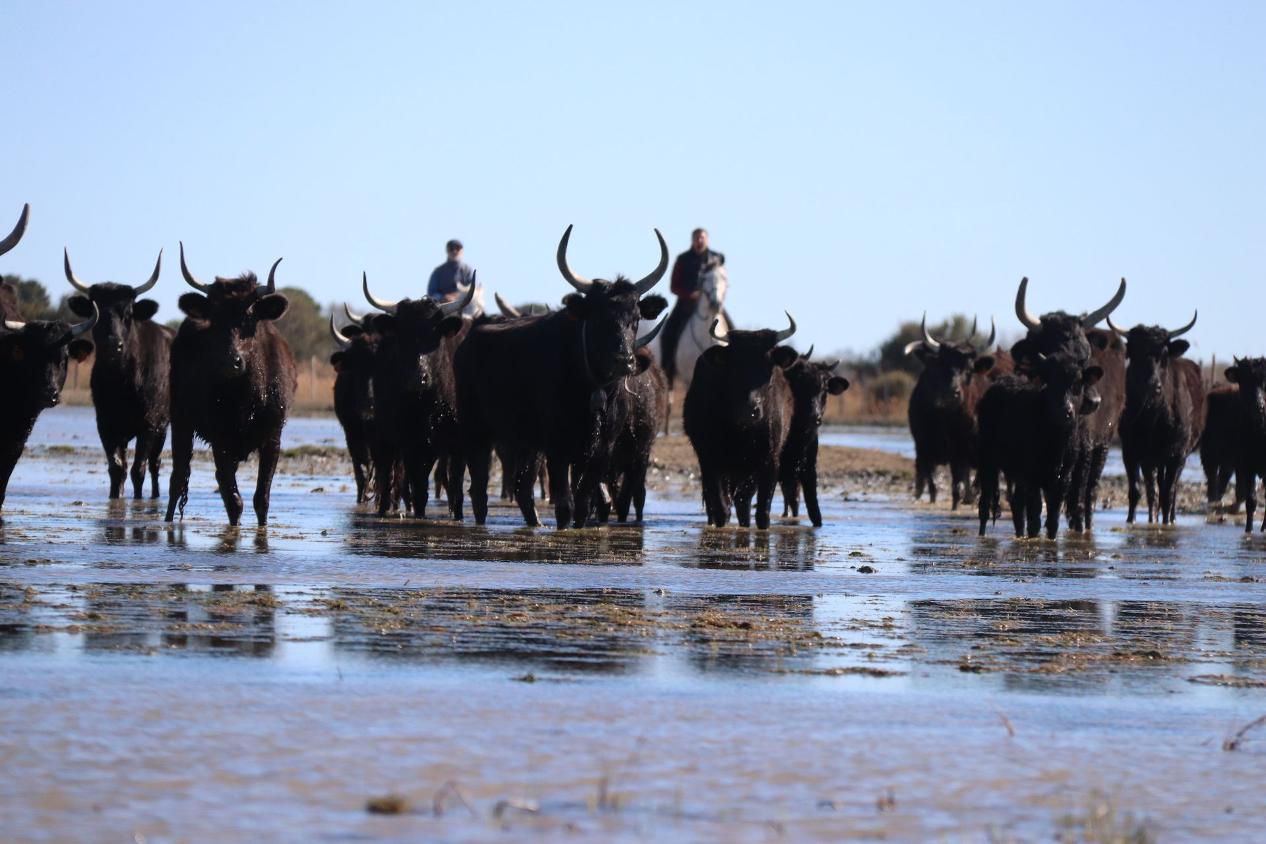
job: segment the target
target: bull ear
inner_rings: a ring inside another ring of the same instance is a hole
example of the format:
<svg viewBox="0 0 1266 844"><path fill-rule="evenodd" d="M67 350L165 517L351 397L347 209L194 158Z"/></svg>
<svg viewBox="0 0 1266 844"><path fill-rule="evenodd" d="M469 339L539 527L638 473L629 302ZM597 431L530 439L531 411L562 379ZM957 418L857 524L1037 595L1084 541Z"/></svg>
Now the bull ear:
<svg viewBox="0 0 1266 844"><path fill-rule="evenodd" d="M935 357L935 352L930 350L919 341L917 346L914 347L909 353L926 365L930 357Z"/></svg>
<svg viewBox="0 0 1266 844"><path fill-rule="evenodd" d="M267 294L256 300L251 306L250 310L257 320L276 320L285 314L288 307L288 299L282 294Z"/></svg>
<svg viewBox="0 0 1266 844"><path fill-rule="evenodd" d="M141 299L134 302L132 309L133 319L143 321L152 319L159 309L159 303L151 299Z"/></svg>
<svg viewBox="0 0 1266 844"><path fill-rule="evenodd" d="M209 300L201 294L195 293L186 293L179 296L178 306L181 311L191 318L203 320L209 319L211 310Z"/></svg>
<svg viewBox="0 0 1266 844"><path fill-rule="evenodd" d="M1168 350L1171 357L1179 357L1189 350L1190 346L1189 342L1184 339L1170 341L1168 345Z"/></svg>
<svg viewBox="0 0 1266 844"><path fill-rule="evenodd" d="M827 392L832 395L839 395L846 391L850 385L849 381L845 378L841 376L832 376L827 383Z"/></svg>
<svg viewBox="0 0 1266 844"><path fill-rule="evenodd" d="M393 333L396 327L397 321L396 316L389 314L375 314L373 326L376 332L384 335Z"/></svg>
<svg viewBox="0 0 1266 844"><path fill-rule="evenodd" d="M1031 352L1033 344L1026 337L1014 343L1010 351L1013 359L1018 365L1025 361Z"/></svg>
<svg viewBox="0 0 1266 844"><path fill-rule="evenodd" d="M81 338L77 338L68 343L68 350L69 356L80 363L95 351L92 342Z"/></svg>
<svg viewBox="0 0 1266 844"><path fill-rule="evenodd" d="M334 367L336 372L340 371L341 364L344 358L344 352L339 351L332 354L330 358L330 362Z"/></svg>
<svg viewBox="0 0 1266 844"><path fill-rule="evenodd" d="M774 364L779 367L785 369L791 366L798 360L799 356L795 350L788 346L781 345L775 347L770 354L771 359Z"/></svg>
<svg viewBox="0 0 1266 844"><path fill-rule="evenodd" d="M1092 365L1083 370L1083 380L1087 386L1093 386L1101 379L1104 373L1101 367Z"/></svg>
<svg viewBox="0 0 1266 844"><path fill-rule="evenodd" d="M588 304L582 294L576 293L571 293L564 297L562 301L563 308L571 318L576 319L584 318L588 313Z"/></svg>
<svg viewBox="0 0 1266 844"><path fill-rule="evenodd" d="M450 316L444 318L439 325L439 332L444 336L450 337L454 336L462 330L464 323L463 318L459 316Z"/></svg>
<svg viewBox="0 0 1266 844"><path fill-rule="evenodd" d="M1104 332L1097 331L1087 332L1087 339L1092 346L1101 351L1107 349L1109 345L1110 335Z"/></svg>
<svg viewBox="0 0 1266 844"><path fill-rule="evenodd" d="M723 345L717 345L708 348L701 354L699 359L714 367L723 367L727 357L726 351L727 347Z"/></svg>
<svg viewBox="0 0 1266 844"><path fill-rule="evenodd" d="M346 337L350 339L364 335L364 329L360 326L349 324L340 329L340 332Z"/></svg>
<svg viewBox="0 0 1266 844"><path fill-rule="evenodd" d="M995 359L991 354L977 357L973 365L973 372L976 374L982 374L987 372L995 366Z"/></svg>
<svg viewBox="0 0 1266 844"><path fill-rule="evenodd" d="M93 309L90 299L86 296L77 294L68 298L66 304L71 312L80 317L89 318L93 316Z"/></svg>
<svg viewBox="0 0 1266 844"><path fill-rule="evenodd" d="M1225 378L1230 383L1238 383L1238 366L1230 366L1224 372Z"/></svg>
<svg viewBox="0 0 1266 844"><path fill-rule="evenodd" d="M664 297L657 294L653 294L642 298L639 302L639 312L643 320L652 320L659 316L668 306L667 300Z"/></svg>

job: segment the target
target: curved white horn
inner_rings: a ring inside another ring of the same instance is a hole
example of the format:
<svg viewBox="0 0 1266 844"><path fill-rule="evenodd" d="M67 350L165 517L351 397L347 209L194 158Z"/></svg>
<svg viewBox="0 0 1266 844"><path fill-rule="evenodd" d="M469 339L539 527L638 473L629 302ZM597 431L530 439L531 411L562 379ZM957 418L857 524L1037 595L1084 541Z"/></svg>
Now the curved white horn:
<svg viewBox="0 0 1266 844"><path fill-rule="evenodd" d="M789 327L776 333L775 338L775 344L783 342L791 337L796 332L796 324L793 318L789 312L784 311L789 321Z"/></svg>
<svg viewBox="0 0 1266 844"><path fill-rule="evenodd" d="M80 336L92 330L98 320L99 314L99 310L95 302L92 301L93 315L83 322L71 326L71 334L72 338Z"/></svg>
<svg viewBox="0 0 1266 844"><path fill-rule="evenodd" d="M352 341L341 333L335 325L334 313L331 313L329 319L329 326L331 334L333 338L340 348L346 349L350 346Z"/></svg>
<svg viewBox="0 0 1266 844"><path fill-rule="evenodd" d="M1026 295L1028 283L1028 276L1021 278L1015 302L1015 309L1016 315L1019 320L1026 328L1033 329L1040 328L1040 320L1028 311L1026 305Z"/></svg>
<svg viewBox="0 0 1266 844"><path fill-rule="evenodd" d="M0 255L2 255L16 246L24 235L29 219L30 208L29 203L25 204L22 212L13 230L0 243Z"/></svg>
<svg viewBox="0 0 1266 844"><path fill-rule="evenodd" d="M14 321L4 320L4 327L9 330L15 331L19 331L24 328L26 323L23 321Z"/></svg>
<svg viewBox="0 0 1266 844"><path fill-rule="evenodd" d="M456 315L460 315L464 308L470 304L474 297L477 285L477 271L472 271L471 281L462 292L462 297L452 302L439 305L439 311L446 316Z"/></svg>
<svg viewBox="0 0 1266 844"><path fill-rule="evenodd" d="M374 307L382 311L393 314L395 313L398 302L376 299L371 293L368 286L367 275L363 270L362 278L364 295L369 303Z"/></svg>
<svg viewBox="0 0 1266 844"><path fill-rule="evenodd" d="M1169 334L1170 339L1178 337L1188 332L1196 323L1198 315L1198 310L1193 313L1193 317L1191 321L1181 328L1174 331L1170 331Z"/></svg>
<svg viewBox="0 0 1266 844"><path fill-rule="evenodd" d="M661 280L668 268L669 262L669 251L665 240L659 229L655 227L654 232L658 240L661 254L657 267L649 274L634 284L639 295L645 294Z"/></svg>
<svg viewBox="0 0 1266 844"><path fill-rule="evenodd" d="M1101 321L1119 305L1124 298L1126 291L1126 279L1122 277L1117 291L1109 302L1095 311L1089 313L1081 318L1081 323L1084 329L1092 327Z"/></svg>
<svg viewBox="0 0 1266 844"><path fill-rule="evenodd" d="M344 301L343 308L346 316L351 323L358 326L363 326L364 315L356 315Z"/></svg>
<svg viewBox="0 0 1266 844"><path fill-rule="evenodd" d="M929 333L926 327L926 312L924 312L920 327L923 344L933 351L939 349L941 344Z"/></svg>
<svg viewBox="0 0 1266 844"><path fill-rule="evenodd" d="M148 280L138 287L134 288L134 294L137 296L147 292L155 286L160 277L163 251L160 247L156 264L152 273Z"/></svg>
<svg viewBox="0 0 1266 844"><path fill-rule="evenodd" d="M518 318L522 316L521 312L506 302L499 293L494 293L494 298L498 307L504 316L514 318Z"/></svg>
<svg viewBox="0 0 1266 844"><path fill-rule="evenodd" d="M916 340L908 343L903 347L903 355L908 356L916 350L924 345L922 340Z"/></svg>
<svg viewBox="0 0 1266 844"><path fill-rule="evenodd" d="M180 263L182 275L187 284L197 290L204 293L209 291L210 285L200 283L189 270L186 263L182 240L180 243Z"/></svg>
<svg viewBox="0 0 1266 844"><path fill-rule="evenodd" d="M568 244L573 225L568 225L561 239L557 250L556 257L558 267L565 280L581 293L586 292L594 282L574 273L567 263L566 254Z"/></svg>
<svg viewBox="0 0 1266 844"><path fill-rule="evenodd" d="M64 247L64 272L68 282L77 290L85 294L90 293L90 286L85 284L77 279L72 269L68 253L68 248Z"/></svg>
<svg viewBox="0 0 1266 844"><path fill-rule="evenodd" d="M636 348L640 348L646 346L651 343L660 332L668 318L667 314L652 330L645 335L637 338L636 344Z"/></svg>

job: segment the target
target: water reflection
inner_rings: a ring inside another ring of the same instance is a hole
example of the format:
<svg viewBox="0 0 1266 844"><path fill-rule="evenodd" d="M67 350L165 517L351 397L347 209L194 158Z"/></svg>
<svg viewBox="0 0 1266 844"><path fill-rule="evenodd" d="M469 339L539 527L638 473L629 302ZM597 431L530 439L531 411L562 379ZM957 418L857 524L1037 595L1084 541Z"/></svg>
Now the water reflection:
<svg viewBox="0 0 1266 844"><path fill-rule="evenodd" d="M813 530L792 528L763 531L728 529L701 529L694 558L682 562L703 569L808 571L813 569L817 560L817 534Z"/></svg>
<svg viewBox="0 0 1266 844"><path fill-rule="evenodd" d="M495 530L442 522L408 521L389 521L353 515L344 543L350 553L367 556L418 559L585 564L642 565L646 535L642 526L633 525L581 530L553 531L525 529Z"/></svg>

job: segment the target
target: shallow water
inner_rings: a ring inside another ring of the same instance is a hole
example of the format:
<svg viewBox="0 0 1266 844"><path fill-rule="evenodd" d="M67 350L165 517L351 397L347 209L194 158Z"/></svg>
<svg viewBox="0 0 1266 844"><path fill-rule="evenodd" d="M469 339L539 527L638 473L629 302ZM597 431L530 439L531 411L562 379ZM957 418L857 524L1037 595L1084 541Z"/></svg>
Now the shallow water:
<svg viewBox="0 0 1266 844"><path fill-rule="evenodd" d="M30 840L144 838L148 841L267 838L476 840L563 831L595 839L1037 840L1146 831L1166 840L1248 837L1266 818L1266 728L1226 752L1222 743L1266 708L1266 539L1186 517L1174 528L1125 527L1121 512L1102 513L1094 537L1016 542L1001 522L981 541L971 518L937 507L825 497L823 530L782 523L769 532L705 529L694 497L652 495L647 525L559 533L522 529L516 510L497 507L487 528L377 518L354 507L347 479L309 474L277 478L269 529L226 529L207 463L197 463L184 523L164 526L159 502L106 502L104 469L94 457L54 452L18 464L0 536L0 816L7 834ZM365 801L395 792L410 801L404 816L367 814ZM289 444L321 443L333 421L296 427ZM43 445L78 444L74 422L47 428Z"/></svg>

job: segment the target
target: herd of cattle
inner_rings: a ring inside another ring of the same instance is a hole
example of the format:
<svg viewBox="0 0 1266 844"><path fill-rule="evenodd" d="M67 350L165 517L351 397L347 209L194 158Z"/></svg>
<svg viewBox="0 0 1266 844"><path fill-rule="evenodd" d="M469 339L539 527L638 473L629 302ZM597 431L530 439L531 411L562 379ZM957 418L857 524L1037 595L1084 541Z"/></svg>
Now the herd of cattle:
<svg viewBox="0 0 1266 844"><path fill-rule="evenodd" d="M591 280L574 273L567 261L570 226L557 247L558 270L573 289L559 309L525 315L499 300L501 315L462 316L475 291L474 282L454 301L377 299L362 275L363 293L376 312L359 317L349 309L342 330L331 315L335 408L353 461L358 503L372 500L379 514L397 511L425 516L431 476L453 519L462 520L467 476L475 523L487 519L489 475L494 451L503 466L502 497L516 501L528 526L540 525L534 490L547 487L559 528L628 517L642 518L651 447L668 411L668 382L648 347L664 323L641 335L638 326L666 311L665 298L649 293L668 270L668 247L657 229L660 263L642 279ZM1044 504L1047 536L1054 537L1062 510L1072 530L1089 530L1109 443L1120 432L1130 485L1130 521L1140 498L1139 473L1145 478L1149 520L1173 521L1179 474L1186 456L1200 444L1212 499L1220 498L1233 472L1252 529L1255 478L1266 471L1266 358L1238 360L1226 373L1233 385L1205 393L1196 365L1184 359L1186 330L1139 326L1123 332L1108 317L1125 296L1125 281L1107 305L1084 316L1028 314L1022 280L1015 311L1029 333L1008 352L964 340L935 339L927 330L905 350L926 365L911 397L910 422L916 445L916 494L935 494L934 469L949 464L953 505L979 494L980 531L1001 512L999 474L1003 473L1017 535L1037 536ZM158 283L162 255L144 284L82 283L65 257L65 276L77 292L66 304L84 322L22 322L14 288L0 285L0 372L10 401L0 419L0 501L40 411L58 403L70 359L83 360L96 349L90 384L114 499L123 495L128 442L137 440L130 476L134 496L140 499L148 467L151 497L159 497L160 453L170 424L173 464L166 520L185 510L194 436L211 446L217 482L231 525L245 509L235 481L240 462L258 453L259 469L253 504L259 524L267 523L271 483L281 451L281 433L296 390L296 361L274 324L289 306L276 287L277 259L262 286L253 273L201 283L190 271L180 244L181 275L192 289L178 299L185 318L176 332L153 321L158 303L139 297ZM683 427L697 455L708 523L723 527L732 514L744 526L768 527L774 488L781 483L786 512L797 515L801 490L812 524L822 525L817 493L818 430L827 398L849 388L833 362L815 361L784 344L796 329L790 313L784 330L710 330L712 344L696 361L683 407ZM29 220L29 205L0 247L0 255L18 245Z"/></svg>

